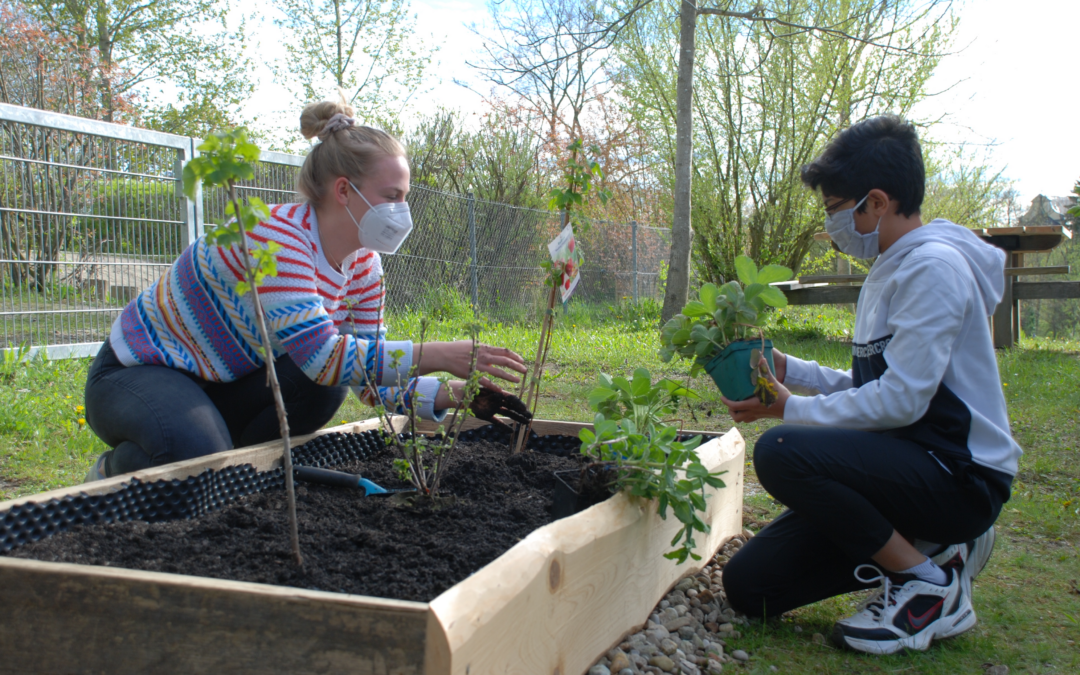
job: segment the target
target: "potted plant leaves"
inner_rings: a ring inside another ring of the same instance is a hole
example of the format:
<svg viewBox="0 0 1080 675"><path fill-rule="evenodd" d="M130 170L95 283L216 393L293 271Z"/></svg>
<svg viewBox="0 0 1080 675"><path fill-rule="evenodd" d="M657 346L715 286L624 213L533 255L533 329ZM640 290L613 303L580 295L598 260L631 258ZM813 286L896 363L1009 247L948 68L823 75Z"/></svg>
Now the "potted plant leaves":
<svg viewBox="0 0 1080 675"><path fill-rule="evenodd" d="M775 392L765 376L757 368L762 353L772 370L772 342L764 338L762 327L765 321L767 307L781 308L787 305L787 299L783 292L769 284L789 280L793 273L788 267L769 265L759 269L748 256L740 256L734 260L739 281L732 280L719 287L711 283L704 284L699 291L699 299L688 302L681 312L666 323L661 332L661 359L668 363L676 356L693 360L690 376L695 376L703 370L710 375L723 395L730 400L744 400L756 395L768 406L775 398Z"/></svg>

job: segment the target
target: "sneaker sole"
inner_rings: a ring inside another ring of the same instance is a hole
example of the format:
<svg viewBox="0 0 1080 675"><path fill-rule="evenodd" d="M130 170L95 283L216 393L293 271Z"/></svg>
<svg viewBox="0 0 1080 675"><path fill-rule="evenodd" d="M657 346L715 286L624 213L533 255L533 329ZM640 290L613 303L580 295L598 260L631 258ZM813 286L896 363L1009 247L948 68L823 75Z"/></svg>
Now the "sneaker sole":
<svg viewBox="0 0 1080 675"><path fill-rule="evenodd" d="M968 609L959 617L944 617L939 619L926 629L913 636L884 641L859 639L847 636L839 626L834 626L830 639L836 646L856 651L878 655L887 655L906 650L927 651L934 639L943 639L958 635L971 629L977 624L977 618L973 609Z"/></svg>
<svg viewBox="0 0 1080 675"><path fill-rule="evenodd" d="M925 651L929 648L934 636L933 626L913 636L906 638L899 638L895 640L867 640L850 637L844 634L840 626L835 626L831 636L832 642L838 646L859 652L880 655L888 655L907 650Z"/></svg>

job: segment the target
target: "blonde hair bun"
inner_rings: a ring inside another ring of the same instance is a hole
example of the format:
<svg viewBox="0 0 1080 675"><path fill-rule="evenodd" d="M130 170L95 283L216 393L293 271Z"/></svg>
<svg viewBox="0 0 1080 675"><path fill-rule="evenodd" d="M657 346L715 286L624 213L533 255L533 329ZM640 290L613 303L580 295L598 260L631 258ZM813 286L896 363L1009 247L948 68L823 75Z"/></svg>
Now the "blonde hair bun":
<svg viewBox="0 0 1080 675"><path fill-rule="evenodd" d="M307 139L317 138L331 118L340 113L347 117L355 117L355 111L352 106L344 102L322 101L305 106L300 117L300 126L301 134Z"/></svg>
<svg viewBox="0 0 1080 675"><path fill-rule="evenodd" d="M362 182L384 156L406 157L405 149L399 141L384 131L356 123L354 108L342 100L314 103L306 106L301 115L301 133L308 139L317 138L321 139L309 151L297 176L297 191L307 202L316 207L320 205L328 186L340 176Z"/></svg>

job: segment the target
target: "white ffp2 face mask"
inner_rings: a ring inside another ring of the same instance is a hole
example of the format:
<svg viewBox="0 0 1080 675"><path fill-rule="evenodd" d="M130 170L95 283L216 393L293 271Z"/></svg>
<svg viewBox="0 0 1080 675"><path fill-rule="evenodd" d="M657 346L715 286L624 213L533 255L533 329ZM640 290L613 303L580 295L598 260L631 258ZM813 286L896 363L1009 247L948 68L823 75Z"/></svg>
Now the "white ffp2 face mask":
<svg viewBox="0 0 1080 675"><path fill-rule="evenodd" d="M350 180L349 184L370 208L358 222L346 205L346 210L357 227L360 244L365 248L379 253L392 254L396 252L410 233L413 227L409 205L405 202L388 202L373 206Z"/></svg>
<svg viewBox="0 0 1080 675"><path fill-rule="evenodd" d="M880 252L878 237L878 229L880 225L880 218L873 232L869 234L861 234L855 228L854 212L868 199L868 194L852 208L839 211L826 217L825 225L827 233L840 251L855 258L864 259L875 258Z"/></svg>

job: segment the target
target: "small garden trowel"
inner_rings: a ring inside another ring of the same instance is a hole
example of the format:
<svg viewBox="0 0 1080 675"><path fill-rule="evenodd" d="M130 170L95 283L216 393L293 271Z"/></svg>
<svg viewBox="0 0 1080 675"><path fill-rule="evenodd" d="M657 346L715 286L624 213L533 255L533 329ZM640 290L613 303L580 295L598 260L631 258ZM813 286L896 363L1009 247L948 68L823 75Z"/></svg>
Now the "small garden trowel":
<svg viewBox="0 0 1080 675"><path fill-rule="evenodd" d="M415 488L393 489L386 489L360 475L313 467L299 466L294 469L296 479L308 482L338 487L359 488L365 490L365 496L386 496L401 493L415 492Z"/></svg>

